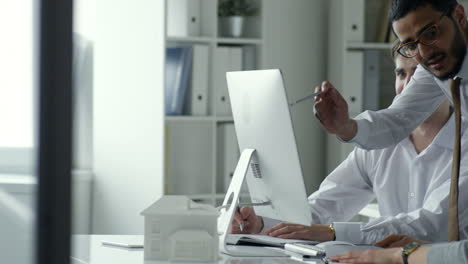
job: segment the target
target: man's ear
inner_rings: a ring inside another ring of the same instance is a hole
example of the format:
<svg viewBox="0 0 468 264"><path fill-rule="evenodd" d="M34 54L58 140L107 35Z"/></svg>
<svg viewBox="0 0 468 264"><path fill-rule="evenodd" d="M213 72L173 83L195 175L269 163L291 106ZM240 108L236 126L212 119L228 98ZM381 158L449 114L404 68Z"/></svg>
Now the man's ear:
<svg viewBox="0 0 468 264"><path fill-rule="evenodd" d="M467 25L467 20L465 12L463 5L458 4L455 8L453 12L453 16L455 20L459 23L459 25L463 27Z"/></svg>

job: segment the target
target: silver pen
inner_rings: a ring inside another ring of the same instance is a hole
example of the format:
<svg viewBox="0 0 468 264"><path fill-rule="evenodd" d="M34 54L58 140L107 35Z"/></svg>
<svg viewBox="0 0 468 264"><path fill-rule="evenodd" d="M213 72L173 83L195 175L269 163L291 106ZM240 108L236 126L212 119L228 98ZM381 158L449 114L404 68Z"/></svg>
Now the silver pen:
<svg viewBox="0 0 468 264"><path fill-rule="evenodd" d="M312 98L321 94L322 92L320 91L318 92L316 92L310 95L304 97L295 101L295 102L290 103L289 106L294 106L294 105L306 100L310 98Z"/></svg>
<svg viewBox="0 0 468 264"><path fill-rule="evenodd" d="M243 220L242 220L241 221L239 225L240 230L242 233L244 228L244 224ZM240 208L241 207L237 206L237 209L236 209L239 214L241 218L242 219L242 215L241 216Z"/></svg>

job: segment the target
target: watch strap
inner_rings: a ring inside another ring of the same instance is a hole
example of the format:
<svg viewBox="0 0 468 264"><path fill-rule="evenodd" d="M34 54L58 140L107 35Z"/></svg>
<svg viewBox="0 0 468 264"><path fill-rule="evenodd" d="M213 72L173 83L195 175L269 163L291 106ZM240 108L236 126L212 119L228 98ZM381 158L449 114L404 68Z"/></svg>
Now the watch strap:
<svg viewBox="0 0 468 264"><path fill-rule="evenodd" d="M402 256L403 264L408 264L408 259L410 254L414 252L416 249L420 247L420 244L415 242L413 242L407 245L402 248Z"/></svg>

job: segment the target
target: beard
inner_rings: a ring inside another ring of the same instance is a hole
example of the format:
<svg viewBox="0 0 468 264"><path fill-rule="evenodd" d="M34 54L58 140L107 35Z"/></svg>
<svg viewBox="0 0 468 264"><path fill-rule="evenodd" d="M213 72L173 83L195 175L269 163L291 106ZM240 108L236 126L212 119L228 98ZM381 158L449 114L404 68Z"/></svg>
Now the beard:
<svg viewBox="0 0 468 264"><path fill-rule="evenodd" d="M421 65L434 76L439 79L443 81L448 80L446 79L452 78L459 72L462 66L466 53L466 49L467 49L465 40L460 29L459 29L456 24L451 17L451 19L453 22L455 30L455 34L450 51L451 50L450 54L442 52L438 52L433 54L422 62ZM448 72L441 75L438 75L431 71L430 67L428 65L428 61L438 56L450 56L455 58L455 63L452 69Z"/></svg>

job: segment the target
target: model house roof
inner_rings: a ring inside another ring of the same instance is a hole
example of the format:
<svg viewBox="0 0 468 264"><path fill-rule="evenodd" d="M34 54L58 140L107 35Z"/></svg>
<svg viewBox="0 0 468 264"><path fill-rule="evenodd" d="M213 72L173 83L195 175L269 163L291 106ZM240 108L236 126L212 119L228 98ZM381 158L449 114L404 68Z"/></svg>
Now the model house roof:
<svg viewBox="0 0 468 264"><path fill-rule="evenodd" d="M214 207L209 205L201 204L194 202L186 196L172 195L165 195L150 206L144 210L141 214L145 216L150 215L212 215L216 216L219 215L219 211Z"/></svg>

